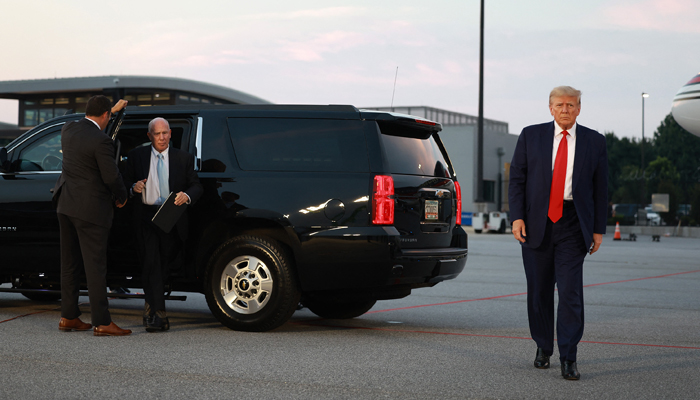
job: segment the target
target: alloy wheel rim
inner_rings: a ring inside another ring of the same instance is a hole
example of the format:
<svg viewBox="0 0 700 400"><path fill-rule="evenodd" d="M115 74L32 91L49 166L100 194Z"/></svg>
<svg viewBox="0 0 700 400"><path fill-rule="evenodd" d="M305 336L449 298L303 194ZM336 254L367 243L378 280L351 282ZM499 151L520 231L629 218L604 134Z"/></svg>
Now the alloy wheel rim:
<svg viewBox="0 0 700 400"><path fill-rule="evenodd" d="M274 282L269 269L263 261L256 257L248 255L244 255L235 258L227 264L222 273L220 283L220 288L224 303L234 311L241 314L253 314L263 309L269 301L273 290L273 286Z"/></svg>

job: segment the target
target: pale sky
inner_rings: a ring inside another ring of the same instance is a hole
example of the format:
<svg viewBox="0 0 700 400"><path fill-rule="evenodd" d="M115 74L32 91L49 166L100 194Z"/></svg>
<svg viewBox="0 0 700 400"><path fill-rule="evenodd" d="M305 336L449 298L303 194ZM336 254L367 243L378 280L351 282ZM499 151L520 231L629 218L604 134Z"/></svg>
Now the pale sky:
<svg viewBox="0 0 700 400"><path fill-rule="evenodd" d="M0 0L0 81L108 75L151 75L192 79L230 87L278 103L327 104L350 104L360 107L391 105L396 68L398 72L393 104L397 106L430 106L473 115L478 115L479 0L355 0L235 1L127 0L114 2L25 0ZM583 91L580 124L619 136L641 137L641 92L651 94L645 101L645 137L650 137L671 108L672 96L700 70L700 0L536 0L486 0L484 117L509 122L510 132L518 134L524 126L552 120L547 105L549 91L556 85L571 85ZM17 103L0 99L0 121L16 123Z"/></svg>

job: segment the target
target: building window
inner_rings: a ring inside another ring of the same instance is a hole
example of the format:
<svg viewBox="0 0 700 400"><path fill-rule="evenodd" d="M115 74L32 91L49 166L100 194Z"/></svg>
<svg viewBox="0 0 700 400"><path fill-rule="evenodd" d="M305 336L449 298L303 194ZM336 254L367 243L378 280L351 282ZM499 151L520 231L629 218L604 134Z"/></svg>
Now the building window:
<svg viewBox="0 0 700 400"><path fill-rule="evenodd" d="M484 201L489 202L495 202L495 181L487 180L483 180L483 195Z"/></svg>
<svg viewBox="0 0 700 400"><path fill-rule="evenodd" d="M34 109L25 109L24 112L24 126L34 126L38 124L38 110Z"/></svg>
<svg viewBox="0 0 700 400"><path fill-rule="evenodd" d="M40 109L39 112L39 123L42 123L54 117L54 111L51 107L46 109Z"/></svg>

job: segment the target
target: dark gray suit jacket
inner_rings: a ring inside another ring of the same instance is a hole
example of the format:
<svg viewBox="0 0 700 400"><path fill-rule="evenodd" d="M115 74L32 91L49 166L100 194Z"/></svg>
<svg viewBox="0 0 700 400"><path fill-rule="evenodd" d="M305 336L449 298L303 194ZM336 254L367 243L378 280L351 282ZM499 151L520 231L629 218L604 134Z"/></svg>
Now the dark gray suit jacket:
<svg viewBox="0 0 700 400"><path fill-rule="evenodd" d="M113 141L91 121L85 118L79 121L66 123L62 129L61 143L63 156L62 172L54 188L53 200L58 213L77 218L97 225L109 228L112 224L114 203L116 199L122 204L127 198L127 192L120 173L115 161L115 151Z"/></svg>
<svg viewBox="0 0 700 400"><path fill-rule="evenodd" d="M554 139L554 121L547 123L525 127L519 137L510 167L509 198L510 220L523 219L525 223L527 246L537 248L542 242L546 225L550 190L552 179L552 155ZM573 199L586 246L590 245L594 233L604 234L606 230L607 210L607 181L608 175L607 152L605 137L599 133L581 125L577 125L576 134L576 142L572 181Z"/></svg>

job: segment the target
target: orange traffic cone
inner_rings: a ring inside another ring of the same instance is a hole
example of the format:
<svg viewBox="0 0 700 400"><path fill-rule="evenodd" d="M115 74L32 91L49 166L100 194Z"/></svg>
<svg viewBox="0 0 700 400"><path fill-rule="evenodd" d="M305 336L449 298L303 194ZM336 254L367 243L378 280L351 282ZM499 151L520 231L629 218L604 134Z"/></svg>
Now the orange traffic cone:
<svg viewBox="0 0 700 400"><path fill-rule="evenodd" d="M616 222L616 226L613 240L621 240L621 236L619 222Z"/></svg>

